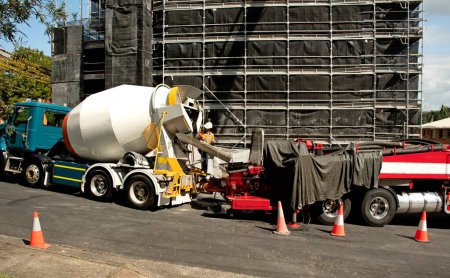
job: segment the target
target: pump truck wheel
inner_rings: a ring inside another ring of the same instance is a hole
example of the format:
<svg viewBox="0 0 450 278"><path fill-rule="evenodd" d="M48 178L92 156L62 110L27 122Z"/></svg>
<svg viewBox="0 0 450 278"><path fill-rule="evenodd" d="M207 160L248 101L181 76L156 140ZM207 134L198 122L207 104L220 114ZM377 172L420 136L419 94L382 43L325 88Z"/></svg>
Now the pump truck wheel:
<svg viewBox="0 0 450 278"><path fill-rule="evenodd" d="M316 213L316 217L319 222L325 225L334 225L338 212L339 205L339 201L342 201L344 205L344 220L349 216L351 209L351 199L347 196L343 196L343 198L341 199L328 200L318 203L315 208Z"/></svg>
<svg viewBox="0 0 450 278"><path fill-rule="evenodd" d="M127 198L126 198L129 205L134 208L142 210L146 210L156 205L156 199L155 190L152 181L147 177L143 175L138 174L131 177L126 181L125 186L125 190Z"/></svg>
<svg viewBox="0 0 450 278"><path fill-rule="evenodd" d="M88 173L86 178L85 189L85 194L91 199L98 201L106 202L111 200L113 194L113 190L112 179L109 173L102 169L95 169Z"/></svg>
<svg viewBox="0 0 450 278"><path fill-rule="evenodd" d="M22 175L23 181L26 186L33 187L39 187L43 185L44 181L45 173L42 165L39 161L35 159L32 159L28 161L26 160L24 161Z"/></svg>
<svg viewBox="0 0 450 278"><path fill-rule="evenodd" d="M361 210L362 217L367 224L371 226L378 227L383 227L391 221L395 215L397 208L395 199L392 193L387 190L382 188L379 188L368 191L363 198Z"/></svg>

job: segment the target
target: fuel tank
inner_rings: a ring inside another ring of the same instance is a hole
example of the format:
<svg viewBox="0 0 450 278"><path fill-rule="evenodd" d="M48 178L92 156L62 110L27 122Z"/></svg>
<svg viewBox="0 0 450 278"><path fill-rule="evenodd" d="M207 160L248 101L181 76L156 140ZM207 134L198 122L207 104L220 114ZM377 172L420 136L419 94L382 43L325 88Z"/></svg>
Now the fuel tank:
<svg viewBox="0 0 450 278"><path fill-rule="evenodd" d="M442 195L436 192L413 192L409 193L405 192L400 193L402 194L397 194L397 198L399 202L399 207L396 213L419 213L425 211L431 213L437 213L443 211L444 198Z"/></svg>
<svg viewBox="0 0 450 278"><path fill-rule="evenodd" d="M87 160L103 162L116 162L127 152L134 152L145 154L149 152L144 131L153 121L152 116L154 109L162 107L167 105L170 88L164 85L153 87L146 87L130 85L122 85L92 95L87 98L68 113L63 123L63 132L64 142L68 150L73 154Z"/></svg>

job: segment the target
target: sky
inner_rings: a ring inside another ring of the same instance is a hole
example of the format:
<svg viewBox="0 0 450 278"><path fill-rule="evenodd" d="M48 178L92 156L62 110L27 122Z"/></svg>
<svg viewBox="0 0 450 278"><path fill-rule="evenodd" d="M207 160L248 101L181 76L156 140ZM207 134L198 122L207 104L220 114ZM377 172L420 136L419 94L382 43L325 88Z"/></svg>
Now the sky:
<svg viewBox="0 0 450 278"><path fill-rule="evenodd" d="M448 0L424 0L424 18L427 20L424 23L424 49L423 53L424 57L423 76L423 111L436 110L442 105L450 106L450 4Z"/></svg>
<svg viewBox="0 0 450 278"><path fill-rule="evenodd" d="M424 0L424 18L423 63L423 76L422 80L423 84L423 111L438 110L443 105L450 106L450 4L448 0ZM44 33L44 27L34 19L29 22L29 27L25 25L21 28L27 37L23 39L24 45L41 50L46 54L50 56L51 50L49 39ZM74 1L68 0L68 9L79 13L79 1ZM0 40L0 46L9 51L13 50L13 45ZM85 8L88 0L82 0ZM87 14L85 9L82 14Z"/></svg>
<svg viewBox="0 0 450 278"><path fill-rule="evenodd" d="M19 28L26 36L20 36L22 41L23 46L43 51L46 55L51 56L51 46L50 39L45 33L45 27L38 21L34 18L31 18L27 24L21 24ZM72 18L72 13L77 13L78 20L80 13L80 0L55 0L61 2L67 2L67 10L69 14L69 20L73 19ZM8 43L0 39L0 47L10 52L14 49L14 45L12 43ZM88 0L82 0L84 10L82 11L86 18L86 11L85 7L87 7Z"/></svg>

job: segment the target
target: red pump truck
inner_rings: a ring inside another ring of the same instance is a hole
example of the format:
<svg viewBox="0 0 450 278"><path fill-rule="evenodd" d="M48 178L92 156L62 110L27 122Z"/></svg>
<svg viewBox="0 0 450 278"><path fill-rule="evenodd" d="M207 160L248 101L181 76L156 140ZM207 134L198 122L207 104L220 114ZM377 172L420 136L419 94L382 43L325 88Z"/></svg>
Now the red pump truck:
<svg viewBox="0 0 450 278"><path fill-rule="evenodd" d="M352 146L356 153L379 153L382 157L381 168L377 174L377 187L352 186L351 190L339 198L322 200L312 204L302 207L302 209L308 209L315 214L319 221L325 224L333 224L337 213L338 202L343 202L345 207L344 217L348 216L351 210L359 214L368 225L381 227L387 224L394 218L395 214L419 213L423 211L430 213L450 213L450 151L447 146L436 142L421 140L405 140L396 142L371 142L353 143ZM268 182L266 170L262 161L262 153L263 139L252 145L249 163L228 164L228 177L210 181L205 188L207 192L221 192L233 211L249 210L270 211L276 209L276 205L271 194L273 187L278 185ZM304 144L307 148L311 157L331 155L339 148L332 146L327 146L309 141L293 141L292 144ZM256 152L259 159L252 160L252 155Z"/></svg>

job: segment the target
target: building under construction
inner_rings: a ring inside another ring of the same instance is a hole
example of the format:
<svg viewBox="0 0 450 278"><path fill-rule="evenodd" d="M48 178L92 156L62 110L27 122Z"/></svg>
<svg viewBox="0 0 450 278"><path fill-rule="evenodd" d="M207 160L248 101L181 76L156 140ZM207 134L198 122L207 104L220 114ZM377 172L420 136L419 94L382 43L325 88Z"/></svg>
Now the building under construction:
<svg viewBox="0 0 450 278"><path fill-rule="evenodd" d="M64 102L72 105L89 95L106 88L122 84L156 85L162 82L170 85L189 84L205 90L201 100L207 110L207 118L213 122L220 142L233 144L248 142L254 129L263 128L268 138L291 138L296 137L316 139L332 142L420 137L421 109L421 78L422 0L286 0L282 1L190 0L117 1L109 0L90 1L89 12L90 18L55 31L53 43L53 96L55 102Z"/></svg>

